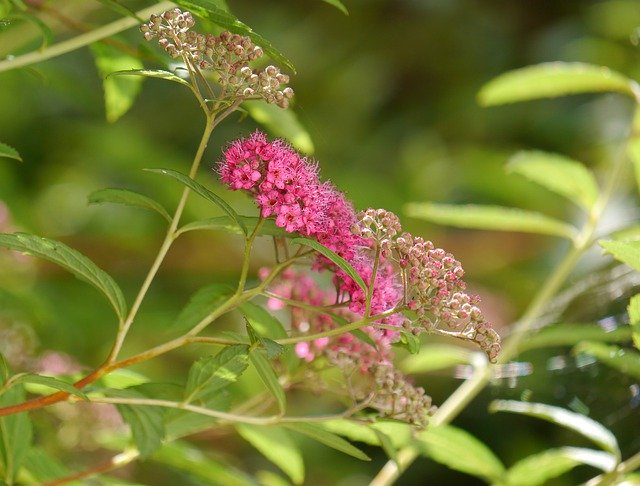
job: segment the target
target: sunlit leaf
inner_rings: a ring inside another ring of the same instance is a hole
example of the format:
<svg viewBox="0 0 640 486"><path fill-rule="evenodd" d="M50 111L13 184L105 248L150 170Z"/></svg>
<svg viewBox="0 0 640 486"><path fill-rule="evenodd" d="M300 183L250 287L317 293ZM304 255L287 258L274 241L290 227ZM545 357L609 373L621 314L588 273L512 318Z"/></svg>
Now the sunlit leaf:
<svg viewBox="0 0 640 486"><path fill-rule="evenodd" d="M606 428L599 423L588 417L562 408L539 403L534 403L506 400L495 400L490 405L489 410L492 412L508 412L526 415L533 417L542 419L574 431L589 439L605 450L612 453L618 458L620 457L620 451L615 436Z"/></svg>
<svg viewBox="0 0 640 486"><path fill-rule="evenodd" d="M291 484L288 480L271 471L265 470L261 470L256 473L255 476L261 486L290 486Z"/></svg>
<svg viewBox="0 0 640 486"><path fill-rule="evenodd" d="M233 219L227 216L216 217L194 221L183 226L177 231L178 235L186 232L200 230L220 230L236 234L243 234L243 231ZM275 225L275 220L267 219L263 221L257 236L273 236L293 238L298 234L295 233L288 233L282 228ZM259 217L239 216L247 228L249 233L252 233L259 220Z"/></svg>
<svg viewBox="0 0 640 486"><path fill-rule="evenodd" d="M636 348L640 349L640 293L631 298L627 309L629 317L629 323L632 331L633 341Z"/></svg>
<svg viewBox="0 0 640 486"><path fill-rule="evenodd" d="M251 362L255 368L261 380L266 387L276 400L279 412L284 413L286 409L286 398L284 390L271 364L264 351L260 349L251 349L249 355Z"/></svg>
<svg viewBox="0 0 640 486"><path fill-rule="evenodd" d="M128 70L124 70L112 72L108 76L138 76L154 78L172 81L192 89L192 87L189 82L173 73L168 71L162 70L136 69L132 69Z"/></svg>
<svg viewBox="0 0 640 486"><path fill-rule="evenodd" d="M510 231L552 235L572 239L577 234L577 230L571 225L536 212L514 208L484 205L453 205L426 202L422 203L410 203L405 206L405 213L409 216L439 224L456 227L487 230Z"/></svg>
<svg viewBox="0 0 640 486"><path fill-rule="evenodd" d="M630 349L623 349L618 346L605 344L596 342L587 342L580 342L574 349L574 353L586 353L594 357L599 361L625 374L640 380L640 352Z"/></svg>
<svg viewBox="0 0 640 486"><path fill-rule="evenodd" d="M126 313L126 304L121 290L112 277L98 267L88 258L58 241L23 233L9 234L0 233L0 246L50 261L68 270L80 279L89 283L102 292L111 304L120 319L124 320Z"/></svg>
<svg viewBox="0 0 640 486"><path fill-rule="evenodd" d="M599 190L593 173L582 164L569 158L556 154L537 151L520 151L511 158L507 166L508 171L519 174L589 210L594 206L599 194Z"/></svg>
<svg viewBox="0 0 640 486"><path fill-rule="evenodd" d="M286 330L281 322L264 308L251 302L244 302L238 308L249 321L251 325L260 335L275 339L283 338L287 337Z"/></svg>
<svg viewBox="0 0 640 486"><path fill-rule="evenodd" d="M491 106L537 99L548 98L581 93L616 92L634 97L633 82L624 76L606 67L580 63L553 62L540 64L519 69L502 74L483 86L478 95L479 103L485 106Z"/></svg>
<svg viewBox="0 0 640 486"><path fill-rule="evenodd" d="M347 438L353 441L357 441L376 446L382 446L381 442L379 437L373 429L376 429L389 437L394 448L400 448L408 444L412 439L412 429L408 424L390 421L380 421L371 425L367 425L346 419L333 419L331 420L323 421L321 425L324 429Z"/></svg>
<svg viewBox="0 0 640 486"><path fill-rule="evenodd" d="M397 451L392 442L390 437L386 434L378 429L372 427L373 432L375 433L380 444L380 445L389 459L397 463L398 462L397 455Z"/></svg>
<svg viewBox="0 0 640 486"><path fill-rule="evenodd" d="M421 347L418 353L407 357L399 365L400 369L406 373L412 374L417 373L425 373L436 370L444 369L461 364L468 363L473 353L468 349L457 346L446 344L429 344Z"/></svg>
<svg viewBox="0 0 640 486"><path fill-rule="evenodd" d="M10 484L14 484L14 480L29 450L32 440L32 425L28 413L24 412L11 415L0 417L0 474L6 483ZM14 405L25 401L25 393L22 385L17 385L4 392L0 397L0 406Z"/></svg>
<svg viewBox="0 0 640 486"><path fill-rule="evenodd" d="M627 153L633 165L636 183L637 190L640 190L640 137L634 137L628 142L627 147Z"/></svg>
<svg viewBox="0 0 640 486"><path fill-rule="evenodd" d="M626 327L620 327L610 330L604 328L597 324L570 324L560 323L544 327L532 333L524 340L520 344L518 348L520 352L532 349L556 346L572 346L583 340L607 342L621 342L628 341L631 335L630 329Z"/></svg>
<svg viewBox="0 0 640 486"><path fill-rule="evenodd" d="M245 235L247 235L247 229L244 222L228 203L219 196L188 176L177 171L169 169L146 169L147 171L169 176L179 181L191 189L202 197L212 202L225 212L242 230Z"/></svg>
<svg viewBox="0 0 640 486"><path fill-rule="evenodd" d="M345 15L349 16L349 13L347 9L343 3L339 0L322 0L326 3L331 5L335 7L339 10Z"/></svg>
<svg viewBox="0 0 640 486"><path fill-rule="evenodd" d="M314 151L314 145L310 135L299 121L294 111L290 109L283 109L273 104L268 104L258 100L252 100L250 101L245 101L242 105L253 119L260 124L275 136L283 138L290 142L293 147L302 152L311 155Z"/></svg>
<svg viewBox="0 0 640 486"><path fill-rule="evenodd" d="M302 434L329 447L364 461L371 461L370 457L341 437L324 429L318 425L310 423L297 422L295 423L288 423L283 426L289 429Z"/></svg>
<svg viewBox="0 0 640 486"><path fill-rule="evenodd" d="M601 240L597 242L602 247L616 259L626 264L635 270L640 271L640 240L628 241L609 241Z"/></svg>
<svg viewBox="0 0 640 486"><path fill-rule="evenodd" d="M290 243L308 246L322 254L330 260L349 275L363 291L367 292L367 286L362 278L353 267L345 260L330 249L314 240L307 238L293 238Z"/></svg>
<svg viewBox="0 0 640 486"><path fill-rule="evenodd" d="M193 328L204 319L224 303L234 292L233 288L224 284L211 284L197 290L191 297L189 301L171 325L171 329L176 331L185 332Z"/></svg>
<svg viewBox="0 0 640 486"><path fill-rule="evenodd" d="M304 480L304 465L301 453L284 428L277 426L268 426L262 427L243 424L236 424L236 429L240 435L254 447L263 455L286 473L295 484L302 484Z"/></svg>
<svg viewBox="0 0 640 486"><path fill-rule="evenodd" d="M140 69L144 67L140 59L107 44L102 42L91 44L91 50L94 56L97 68L103 80L106 118L111 123L115 122L130 109L141 89L143 77L135 77L108 76L112 73L125 70Z"/></svg>
<svg viewBox="0 0 640 486"><path fill-rule="evenodd" d="M71 384L53 377L27 373L13 376L11 382L14 384L24 384L31 383L45 386L51 388L69 393L85 400L89 400L86 394Z"/></svg>
<svg viewBox="0 0 640 486"><path fill-rule="evenodd" d="M15 160L22 161L22 159L20 155L15 149L8 145L3 143L0 143L0 157L10 158Z"/></svg>
<svg viewBox="0 0 640 486"><path fill-rule="evenodd" d="M149 378L138 372L122 368L111 371L100 379L100 383L106 388L121 389L132 387L149 382Z"/></svg>
<svg viewBox="0 0 640 486"><path fill-rule="evenodd" d="M155 211L169 222L171 222L171 218L163 206L154 200L142 194L130 190L122 189L108 188L95 191L88 196L88 202L91 204L98 204L109 203L120 204Z"/></svg>
<svg viewBox="0 0 640 486"><path fill-rule="evenodd" d="M449 425L430 427L417 435L417 443L422 454L452 469L493 481L497 481L504 472L504 466L488 447L466 431Z"/></svg>
<svg viewBox="0 0 640 486"><path fill-rule="evenodd" d="M192 401L210 395L236 381L241 374L245 371L248 366L249 361L248 352L249 348L245 345L234 345L223 348L217 355L209 356L200 359L193 364L189 372L187 384L185 392L185 402Z"/></svg>
<svg viewBox="0 0 640 486"><path fill-rule="evenodd" d="M117 404L116 406L123 420L130 426L133 439L142 459L148 457L161 447L163 439L165 435L164 420L164 410L158 407L133 405Z"/></svg>

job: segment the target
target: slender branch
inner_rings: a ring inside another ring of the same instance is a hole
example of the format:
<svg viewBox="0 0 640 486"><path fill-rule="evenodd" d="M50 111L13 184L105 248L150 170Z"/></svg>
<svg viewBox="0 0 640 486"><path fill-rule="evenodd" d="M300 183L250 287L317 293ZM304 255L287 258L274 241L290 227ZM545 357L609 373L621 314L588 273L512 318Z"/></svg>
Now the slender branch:
<svg viewBox="0 0 640 486"><path fill-rule="evenodd" d="M253 244L258 233L264 222L264 218L260 215L259 219L252 233L245 238L245 244L242 263L241 272L238 284L237 291L238 294L242 293L245 289L246 281L248 275L250 260Z"/></svg>
<svg viewBox="0 0 640 486"><path fill-rule="evenodd" d="M124 466L139 457L139 451L132 449L118 454L104 462L84 470L44 484L42 486L59 486L70 483L70 482L88 478L98 474L106 473Z"/></svg>

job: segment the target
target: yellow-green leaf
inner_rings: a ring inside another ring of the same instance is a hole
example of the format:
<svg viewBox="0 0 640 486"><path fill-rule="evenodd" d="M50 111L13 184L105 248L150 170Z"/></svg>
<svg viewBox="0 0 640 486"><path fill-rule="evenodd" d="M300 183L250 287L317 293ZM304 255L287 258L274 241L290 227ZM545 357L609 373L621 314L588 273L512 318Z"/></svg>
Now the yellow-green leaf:
<svg viewBox="0 0 640 486"><path fill-rule="evenodd" d="M457 346L446 344L428 344L420 348L419 353L411 355L404 359L399 365L400 369L406 373L412 374L417 373L425 373L436 370L448 368L456 365L468 363L473 353L471 350Z"/></svg>
<svg viewBox="0 0 640 486"><path fill-rule="evenodd" d="M10 158L15 160L22 161L22 159L19 153L12 147L6 144L2 143L0 143L0 157Z"/></svg>
<svg viewBox="0 0 640 486"><path fill-rule="evenodd" d="M602 363L636 379L640 379L640 352L630 349L624 349L615 345L607 345L602 343L586 341L579 344L574 348L574 353L586 353L592 356Z"/></svg>
<svg viewBox="0 0 640 486"><path fill-rule="evenodd" d="M636 348L640 350L640 293L631 298L627 309L629 317L629 322L632 332L633 341Z"/></svg>
<svg viewBox="0 0 640 486"><path fill-rule="evenodd" d="M171 217L160 203L146 196L131 190L112 188L108 188L95 191L88 196L88 200L89 204L99 204L108 203L119 204L155 211L169 222L171 222Z"/></svg>
<svg viewBox="0 0 640 486"><path fill-rule="evenodd" d="M634 269L640 272L640 240L628 241L609 241L601 240L597 243L602 247L616 259L624 263Z"/></svg>
<svg viewBox="0 0 640 486"><path fill-rule="evenodd" d="M242 105L253 119L259 123L275 136L284 138L294 147L300 151L310 155L314 152L314 145L310 135L300 122L292 109L283 109L273 104L268 104L258 100L246 101Z"/></svg>

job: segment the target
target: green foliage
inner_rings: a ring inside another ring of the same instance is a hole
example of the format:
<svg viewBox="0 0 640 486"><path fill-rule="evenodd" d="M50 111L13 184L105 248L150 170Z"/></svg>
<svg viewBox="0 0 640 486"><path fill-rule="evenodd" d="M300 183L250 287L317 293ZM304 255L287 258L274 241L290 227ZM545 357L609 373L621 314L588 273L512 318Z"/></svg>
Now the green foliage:
<svg viewBox="0 0 640 486"><path fill-rule="evenodd" d="M34 384L41 385L48 388L66 392L88 401L86 394L71 384L63 381L54 377L47 376L27 373L15 375L10 379L11 386L15 386L19 384Z"/></svg>
<svg viewBox="0 0 640 486"><path fill-rule="evenodd" d="M557 346L572 346L582 341L619 342L629 341L630 335L630 330L624 327L620 327L613 330L607 330L597 324L569 324L560 323L547 326L542 328L533 333L519 345L519 351L522 352L533 349Z"/></svg>
<svg viewBox="0 0 640 486"><path fill-rule="evenodd" d="M280 413L284 414L286 407L286 399L284 390L266 354L266 352L261 349L254 348L249 351L249 357L261 380L266 387L275 399Z"/></svg>
<svg viewBox="0 0 640 486"><path fill-rule="evenodd" d="M409 425L392 421L379 421L374 424L367 425L346 419L334 419L322 422L321 426L325 429L354 441L362 442L371 445L382 446L380 438L376 431L381 432L387 436L390 440L393 448L399 448L408 444L412 439L413 431Z"/></svg>
<svg viewBox="0 0 640 486"><path fill-rule="evenodd" d="M113 203L155 211L170 223L172 218L161 204L147 196L138 193L134 191L123 189L113 189L109 188L99 190L92 193L88 196L88 200L89 204L94 204Z"/></svg>
<svg viewBox="0 0 640 486"><path fill-rule="evenodd" d="M60 266L73 273L76 277L89 283L102 292L111 304L120 320L124 320L127 311L124 297L118 285L112 277L98 267L89 259L75 250L58 241L23 233L14 234L0 234L0 247L3 247L47 260Z"/></svg>
<svg viewBox="0 0 640 486"><path fill-rule="evenodd" d="M640 271L640 241L610 241L600 240L598 243L606 252L611 254L616 259L624 263L637 271Z"/></svg>
<svg viewBox="0 0 640 486"><path fill-rule="evenodd" d="M30 418L27 413L18 413L13 415L5 416L0 418L0 477L6 484L10 485L14 484L16 477L22 466L31 445L33 432ZM0 406L14 405L25 401L25 393L22 385L17 385L4 392L0 397Z"/></svg>
<svg viewBox="0 0 640 486"><path fill-rule="evenodd" d="M8 145L3 143L0 143L0 157L10 158L15 160L22 161L22 159L20 155L15 149Z"/></svg>
<svg viewBox="0 0 640 486"><path fill-rule="evenodd" d="M282 323L275 317L262 307L251 302L243 302L238 308L249 322L252 328L258 332L262 336L274 339L284 338L287 337L287 333Z"/></svg>
<svg viewBox="0 0 640 486"><path fill-rule="evenodd" d="M579 344L574 348L574 353L585 353L594 357L599 361L627 375L636 379L640 379L640 352L629 349L624 349L618 346L586 341Z"/></svg>
<svg viewBox="0 0 640 486"><path fill-rule="evenodd" d="M629 322L632 332L633 341L636 348L640 350L640 294L639 294L632 297L627 308L628 313L629 317Z"/></svg>
<svg viewBox="0 0 640 486"><path fill-rule="evenodd" d="M157 449L161 447L165 434L164 417L164 410L158 407L118 404L116 406L124 421L130 426L133 440L140 454L141 458L145 459L152 455Z"/></svg>
<svg viewBox="0 0 640 486"><path fill-rule="evenodd" d="M244 233L240 226L231 218L226 215L217 217L194 221L183 226L177 231L177 236L186 232L200 230L221 230L235 234L242 234ZM259 236L272 236L293 238L294 235L277 226L273 220L263 220L257 234ZM250 235L253 231L262 218L247 216L238 216L244 223Z"/></svg>
<svg viewBox="0 0 640 486"><path fill-rule="evenodd" d="M131 69L129 70L113 71L107 74L110 76L140 76L161 79L177 83L187 87L187 88L192 89L192 87L189 82L171 72L163 70L135 69Z"/></svg>
<svg viewBox="0 0 640 486"><path fill-rule="evenodd" d="M349 13L347 9L343 3L339 0L322 0L325 2L335 7L339 10L345 15L349 15Z"/></svg>
<svg viewBox="0 0 640 486"><path fill-rule="evenodd" d="M409 374L420 373L424 373L449 368L456 365L469 363L472 353L470 350L457 346L446 344L428 344L421 347L418 353L407 357L400 363L400 369Z"/></svg>
<svg viewBox="0 0 640 486"><path fill-rule="evenodd" d="M295 113L291 110L284 110L275 105L267 104L258 100L245 101L242 105L253 119L259 123L275 136L283 138L290 142L293 147L297 150L310 155L314 153L315 148L313 142L309 133L300 123Z"/></svg>
<svg viewBox="0 0 640 486"><path fill-rule="evenodd" d="M205 319L225 302L232 295L234 290L230 286L223 284L210 284L196 291L190 298L188 303L172 323L170 329L177 332L185 332L193 328Z"/></svg>
<svg viewBox="0 0 640 486"><path fill-rule="evenodd" d="M299 422L283 424L285 427L308 437L327 446L361 460L370 461L370 457L344 439L333 433L329 432L316 424Z"/></svg>
<svg viewBox="0 0 640 486"><path fill-rule="evenodd" d="M23 467L34 480L40 484L44 484L68 475L69 471L66 467L45 451L38 447L31 447L24 458ZM73 486L79 486L81 483L74 481L66 483Z"/></svg>

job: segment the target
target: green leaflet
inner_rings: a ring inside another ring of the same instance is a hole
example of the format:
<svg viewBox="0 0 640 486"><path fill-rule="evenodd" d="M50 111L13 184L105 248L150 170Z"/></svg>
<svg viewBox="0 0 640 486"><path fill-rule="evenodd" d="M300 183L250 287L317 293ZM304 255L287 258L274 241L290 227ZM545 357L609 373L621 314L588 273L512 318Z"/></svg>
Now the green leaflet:
<svg viewBox="0 0 640 486"><path fill-rule="evenodd" d="M6 416L0 418L0 459L1 469L4 473L4 477L1 478L8 484L13 484L16 477L24 461L32 442L32 425L28 413L19 413ZM16 385L3 393L0 397L0 406L6 406L20 403L25 400L25 394L23 385Z"/></svg>
<svg viewBox="0 0 640 486"><path fill-rule="evenodd" d="M304 435L327 446L354 457L361 460L368 461L372 459L363 452L339 436L322 428L318 425L310 423L298 422L300 423L288 423L283 426L289 429Z"/></svg>
<svg viewBox="0 0 640 486"><path fill-rule="evenodd" d="M261 349L251 349L249 352L249 357L251 362L255 368L261 380L266 387L276 400L279 412L284 415L286 408L286 398L284 390L265 352Z"/></svg>
<svg viewBox="0 0 640 486"><path fill-rule="evenodd" d="M166 221L171 222L171 217L160 203L146 196L130 190L113 188L108 188L95 191L88 196L88 200L89 204L98 204L109 203L120 204L154 211L161 215Z"/></svg>
<svg viewBox="0 0 640 486"><path fill-rule="evenodd" d="M154 78L170 81L183 85L192 90L192 87L189 82L173 73L168 71L162 70L136 69L130 69L128 70L122 70L109 73L109 76L138 76Z"/></svg>
<svg viewBox="0 0 640 486"><path fill-rule="evenodd" d="M606 252L611 254L616 259L624 263L634 269L640 272L640 241L636 240L628 241L609 241L601 240L597 242Z"/></svg>
<svg viewBox="0 0 640 486"><path fill-rule="evenodd" d="M632 332L633 341L636 348L640 350L640 293L631 298L627 309L629 317L629 322Z"/></svg>
<svg viewBox="0 0 640 486"><path fill-rule="evenodd" d="M243 102L242 106L246 109L250 116L264 127L272 134L277 137L281 137L290 142L293 147L302 152L310 155L314 153L315 148L313 142L309 133L302 125L292 109L283 109L275 105L265 103L260 100L251 100Z"/></svg>
<svg viewBox="0 0 640 486"><path fill-rule="evenodd" d="M446 344L429 344L421 347L418 353L407 357L400 363L400 369L409 374L418 373L424 373L451 367L456 365L468 363L473 353L468 349L457 346Z"/></svg>
<svg viewBox="0 0 640 486"><path fill-rule="evenodd" d="M578 344L574 349L574 353L585 353L594 357L599 361L621 372L636 379L640 379L640 352L630 349L624 349L615 345L607 345L602 343L585 341Z"/></svg>
<svg viewBox="0 0 640 486"><path fill-rule="evenodd" d="M170 327L171 330L178 332L185 332L193 328L204 319L224 303L233 294L234 289L227 285L223 284L211 284L197 290L190 298L188 303L181 311Z"/></svg>
<svg viewBox="0 0 640 486"><path fill-rule="evenodd" d="M22 159L20 155L15 149L8 145L3 143L0 143L0 157L2 157L14 159L22 162Z"/></svg>
<svg viewBox="0 0 640 486"><path fill-rule="evenodd" d="M201 220L194 221L183 226L176 232L176 236L190 231L205 230L220 230L236 234L244 234L241 228L230 216L220 216ZM289 233L277 226L274 221L270 219L262 220L262 224L257 233L258 236L272 236L292 238L296 237L297 233ZM243 221L247 228L248 233L252 233L260 219L259 217L239 216L239 219Z"/></svg>

